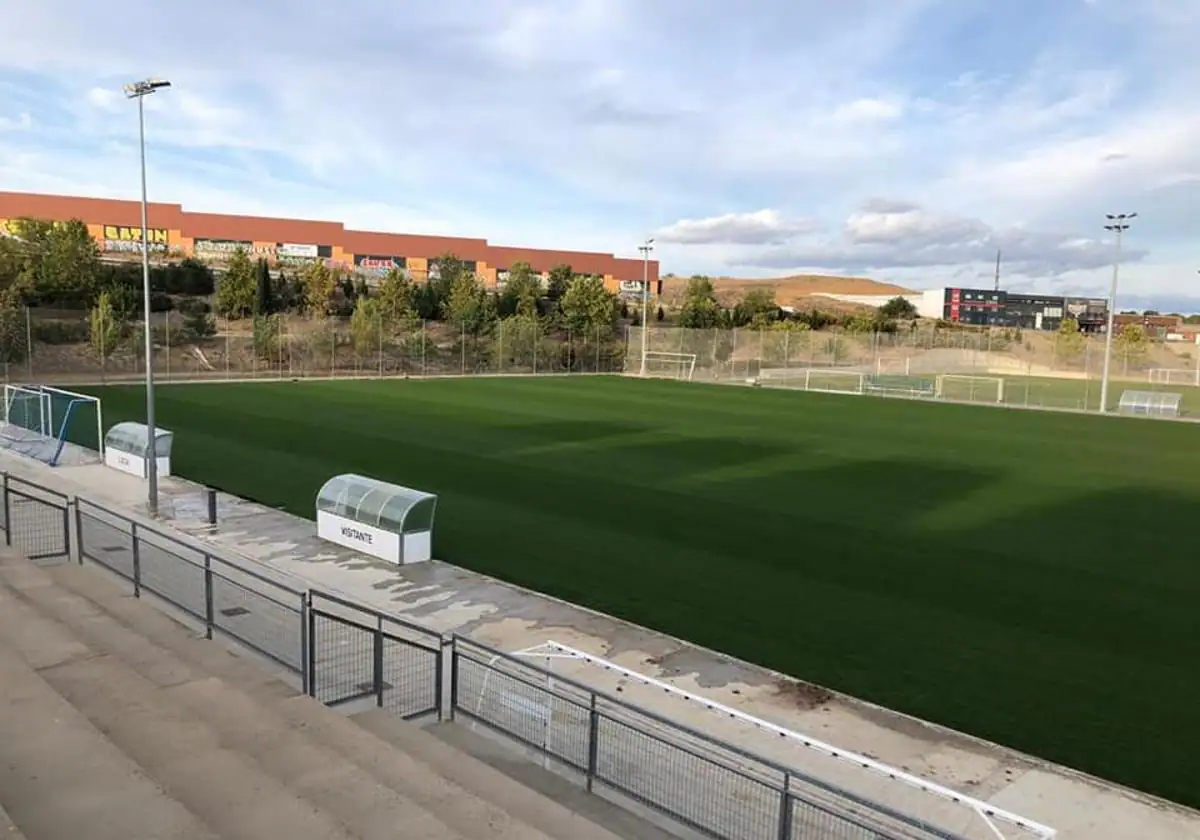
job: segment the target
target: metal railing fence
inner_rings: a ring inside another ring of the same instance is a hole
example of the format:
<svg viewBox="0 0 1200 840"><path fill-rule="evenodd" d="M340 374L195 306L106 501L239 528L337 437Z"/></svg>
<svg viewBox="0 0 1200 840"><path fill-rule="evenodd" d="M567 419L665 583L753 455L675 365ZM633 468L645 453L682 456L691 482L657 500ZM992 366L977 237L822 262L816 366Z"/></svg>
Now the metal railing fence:
<svg viewBox="0 0 1200 840"><path fill-rule="evenodd" d="M249 559L218 556L211 548L135 520L92 501L67 495L6 473L2 477L1 525L6 543L32 559L89 560L130 582L135 598L149 592L194 619L210 639L222 634L298 676L304 692L332 707L361 703L388 709L401 718L464 719L481 725L578 773L589 793L602 787L686 827L718 840L960 840L955 834L702 733L509 654L456 635L449 636L352 601L255 568Z"/></svg>

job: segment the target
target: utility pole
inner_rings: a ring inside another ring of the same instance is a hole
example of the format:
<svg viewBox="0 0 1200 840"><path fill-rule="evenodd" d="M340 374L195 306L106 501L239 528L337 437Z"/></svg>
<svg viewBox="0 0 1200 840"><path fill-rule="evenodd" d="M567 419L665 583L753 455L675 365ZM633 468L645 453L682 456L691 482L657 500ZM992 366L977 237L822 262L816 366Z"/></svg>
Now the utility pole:
<svg viewBox="0 0 1200 840"><path fill-rule="evenodd" d="M1113 233L1115 238L1114 260L1108 302L1108 309L1099 412L1106 413L1108 409L1108 391L1117 294L1123 234L1130 228L1129 222L1136 217L1137 213L1127 214L1106 214L1108 223L1104 225L1105 229Z"/></svg>
<svg viewBox="0 0 1200 840"><path fill-rule="evenodd" d="M1001 250L997 249L994 280L994 291L999 292L1000 288L1000 278L1001 256Z"/></svg>
<svg viewBox="0 0 1200 840"><path fill-rule="evenodd" d="M146 421L147 438L145 459L148 484L148 506L151 516L156 515L158 510L158 485L155 404L152 339L150 270L149 266L148 215L145 138L144 99L157 91L171 86L170 82L162 79L152 78L124 85L124 91L128 99L136 99L138 106L141 188L141 233L144 305Z"/></svg>
<svg viewBox="0 0 1200 840"><path fill-rule="evenodd" d="M644 378L647 374L648 326L649 281L648 276L649 255L653 248L654 238L649 238L638 248L643 256L643 285L642 318L642 340L640 374Z"/></svg>

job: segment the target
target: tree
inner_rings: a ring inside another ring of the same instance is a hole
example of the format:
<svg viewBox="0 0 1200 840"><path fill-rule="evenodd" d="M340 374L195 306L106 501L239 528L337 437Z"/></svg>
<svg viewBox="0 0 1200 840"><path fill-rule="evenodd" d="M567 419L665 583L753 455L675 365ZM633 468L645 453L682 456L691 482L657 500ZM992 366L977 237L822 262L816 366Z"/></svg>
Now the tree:
<svg viewBox="0 0 1200 840"><path fill-rule="evenodd" d="M357 299L350 323L351 336L356 355L360 359L378 352L382 338L382 316L379 298L362 297Z"/></svg>
<svg viewBox="0 0 1200 840"><path fill-rule="evenodd" d="M124 328L124 325L118 317L107 292L101 292L90 312L89 327L89 343L92 351L102 362L111 356L120 344Z"/></svg>
<svg viewBox="0 0 1200 840"><path fill-rule="evenodd" d="M505 317L516 315L525 316L536 316L541 290L540 278L535 274L529 263L519 262L512 265L509 271L509 276L500 298L499 307L500 314Z"/></svg>
<svg viewBox="0 0 1200 840"><path fill-rule="evenodd" d="M305 293L305 303L307 311L315 317L324 317L329 314L330 308L334 293L338 286L338 279L332 270L328 267L324 261L317 260L305 267L303 274L303 281Z"/></svg>
<svg viewBox="0 0 1200 840"><path fill-rule="evenodd" d="M1145 356L1149 349L1149 338L1143 325L1134 323L1125 325L1115 337L1119 353L1126 363L1139 363Z"/></svg>
<svg viewBox="0 0 1200 840"><path fill-rule="evenodd" d="M780 310L776 302L774 289L769 287L751 289L735 308L733 316L735 326L749 326L755 329L763 329L779 319Z"/></svg>
<svg viewBox="0 0 1200 840"><path fill-rule="evenodd" d="M477 335L487 330L492 324L495 318L495 310L494 301L474 274L462 273L456 279L442 305L442 313L445 320L458 326L467 333Z"/></svg>
<svg viewBox="0 0 1200 840"><path fill-rule="evenodd" d="M451 290L460 279L467 275L473 276L473 271L468 270L467 264L452 253L448 252L430 262L428 284L436 293L439 301L444 301L449 295Z"/></svg>
<svg viewBox="0 0 1200 840"><path fill-rule="evenodd" d="M274 293L273 284L268 263L263 258L257 262L256 271L256 298L255 315L273 315L278 309Z"/></svg>
<svg viewBox="0 0 1200 840"><path fill-rule="evenodd" d="M712 281L707 277L696 275L689 280L683 297L679 320L681 327L697 329L716 327L720 321L721 311Z"/></svg>
<svg viewBox="0 0 1200 840"><path fill-rule="evenodd" d="M1080 332L1078 322L1073 318L1064 318L1061 323L1056 335L1055 352L1060 359L1067 361L1077 358L1083 351L1086 339Z"/></svg>
<svg viewBox="0 0 1200 840"><path fill-rule="evenodd" d="M53 303L69 307L85 307L91 305L97 290L97 281L100 271L99 248L84 223L78 219L64 222L29 219L21 219L11 223L11 228L20 242L21 261L20 280L27 295L35 302Z"/></svg>
<svg viewBox="0 0 1200 840"><path fill-rule="evenodd" d="M377 299L380 312L385 323L394 329L407 329L416 318L413 296L413 286L407 274L402 269L392 268L385 275L379 286Z"/></svg>
<svg viewBox="0 0 1200 840"><path fill-rule="evenodd" d="M561 312L569 329L576 332L594 333L603 328L611 328L615 321L617 308L615 296L606 290L601 278L593 276L576 277L570 285L559 304Z"/></svg>
<svg viewBox="0 0 1200 840"><path fill-rule="evenodd" d="M279 315L259 315L254 317L252 322L254 351L257 357L268 362L275 362L279 360L281 355L281 324Z"/></svg>
<svg viewBox="0 0 1200 840"><path fill-rule="evenodd" d="M572 267L568 264L560 264L550 268L547 284L546 297L553 301L559 301L566 295L575 277Z"/></svg>
<svg viewBox="0 0 1200 840"><path fill-rule="evenodd" d="M891 320L911 320L916 318L918 314L915 305L903 296L897 296L892 298L879 308L879 313L883 318Z"/></svg>
<svg viewBox="0 0 1200 840"><path fill-rule="evenodd" d="M29 349L27 344L26 315L23 303L16 285L10 285L0 291L0 361L6 365L19 363L28 359Z"/></svg>
<svg viewBox="0 0 1200 840"><path fill-rule="evenodd" d="M244 248L237 248L230 257L224 274L217 283L216 305L219 313L228 318L241 318L253 313L255 305L256 289L256 279L254 266Z"/></svg>

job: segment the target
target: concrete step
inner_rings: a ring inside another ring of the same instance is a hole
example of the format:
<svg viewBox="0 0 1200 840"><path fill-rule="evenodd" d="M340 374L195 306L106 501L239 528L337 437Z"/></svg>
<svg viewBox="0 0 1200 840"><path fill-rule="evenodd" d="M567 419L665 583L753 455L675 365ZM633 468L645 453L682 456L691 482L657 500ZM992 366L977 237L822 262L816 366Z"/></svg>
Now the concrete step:
<svg viewBox="0 0 1200 840"><path fill-rule="evenodd" d="M129 840L133 838L160 838L164 840L217 840L217 835L194 814L170 796L61 697L17 654L0 642L0 800L12 820L30 840ZM12 598L0 599L0 615L7 614Z"/></svg>
<svg viewBox="0 0 1200 840"><path fill-rule="evenodd" d="M464 840L461 836L399 792L388 788L355 763L309 739L304 731L288 725L270 704L284 696L295 696L296 691L272 688L260 680L254 697L227 683L222 677L240 675L235 656L223 658L208 670L216 676L205 676L196 666L158 643L170 637L179 649L192 649L188 632L179 625L157 628L171 632L148 639L104 610L104 605L80 593L110 590L111 581L95 570L59 568L51 570L24 568L20 573L22 593L47 615L62 622L94 650L110 652L124 661L132 672L160 688L170 701L198 718L214 732L222 745L250 756L263 771L343 825L349 833L361 840L392 840L400 829L405 837L414 840ZM9 568L0 564L0 579L10 579ZM70 579L71 589L53 583ZM40 574L47 580L46 586L36 582ZM142 612L153 609L139 604Z"/></svg>
<svg viewBox="0 0 1200 840"><path fill-rule="evenodd" d="M0 838L4 838L4 840L25 840L25 836L16 825L9 817L6 811L0 806Z"/></svg>
<svg viewBox="0 0 1200 840"><path fill-rule="evenodd" d="M162 614L149 610L111 584L109 577L86 568L51 569L46 573L65 589L83 597L113 617L167 649L188 664L223 676L224 681L242 687L243 676L256 688L251 693L261 702L275 705L283 720L326 748L357 764L383 785L407 797L469 840L550 840L546 835L515 819L496 803L489 802L432 773L430 769L359 727L342 715L333 713L318 702L286 687L262 678L257 663L225 654L213 655L214 643L198 641L188 629ZM256 670L252 676L244 673L246 666Z"/></svg>
<svg viewBox="0 0 1200 840"><path fill-rule="evenodd" d="M485 764L464 771L461 779L431 771L431 765L395 747L405 731L417 728L384 710L370 713L363 725L330 711L313 699L262 674L260 663L224 652L221 646L198 638L194 631L156 610L148 610L107 574L88 567L66 566L37 571L169 650L183 661L216 675L264 703L274 703L288 725L303 728L315 741L357 764L383 785L404 795L469 840L538 840L545 837L578 837L582 840L660 840L674 837L602 799L590 795L575 785L519 758L517 764L524 775L531 771L538 785L514 784ZM374 715L378 715L380 738L370 730ZM615 834L603 826L621 828ZM391 740L397 726L402 734Z"/></svg>
<svg viewBox="0 0 1200 840"><path fill-rule="evenodd" d="M41 669L38 675L153 780L224 839L254 840L276 832L313 840L353 840L336 823L262 771L251 758L221 744L217 735L198 718L188 715L161 686L139 674L118 657L94 651ZM9 640L17 654L26 659L39 659L38 641L27 636L14 640L13 625L37 625L52 638L61 637L67 629L26 601L10 597L0 624L0 638ZM178 673L184 668L168 669L164 662L149 665L155 674Z"/></svg>
<svg viewBox="0 0 1200 840"><path fill-rule="evenodd" d="M490 802L499 803L517 818L554 837L588 840L673 840L676 836L614 804L589 793L574 783L521 757L507 746L471 733L463 724L449 723L428 727L412 726L381 709L355 715L351 720L375 736L432 768L437 773ZM477 756L498 754L509 757L503 772ZM467 739L469 750L448 743L442 733L454 733L454 737ZM472 748L469 743L473 738L476 742Z"/></svg>

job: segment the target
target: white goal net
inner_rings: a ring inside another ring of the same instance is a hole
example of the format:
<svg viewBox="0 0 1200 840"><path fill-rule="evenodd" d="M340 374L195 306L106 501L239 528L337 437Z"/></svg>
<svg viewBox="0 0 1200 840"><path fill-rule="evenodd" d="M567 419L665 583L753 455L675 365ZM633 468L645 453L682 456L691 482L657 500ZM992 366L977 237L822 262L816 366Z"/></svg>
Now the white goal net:
<svg viewBox="0 0 1200 840"><path fill-rule="evenodd" d="M864 394L867 374L860 371L831 368L764 368L759 371L759 384L831 393L854 394Z"/></svg>
<svg viewBox="0 0 1200 840"><path fill-rule="evenodd" d="M646 351L645 356L645 375L661 378L671 378L689 381L693 380L697 358L697 354L656 351Z"/></svg>
<svg viewBox="0 0 1200 840"><path fill-rule="evenodd" d="M1149 382L1153 384L1174 385L1190 385L1200 387L1200 366L1194 369L1183 369L1157 368L1149 370Z"/></svg>
<svg viewBox="0 0 1200 840"><path fill-rule="evenodd" d="M100 400L95 397L44 385L4 385L3 422L0 426L0 447L44 462L52 466L94 462L102 456L103 438L103 421Z"/></svg>
<svg viewBox="0 0 1200 840"><path fill-rule="evenodd" d="M966 375L944 374L937 377L936 384L936 396L940 399L963 402L981 402L1004 403L1004 379L1000 377Z"/></svg>

